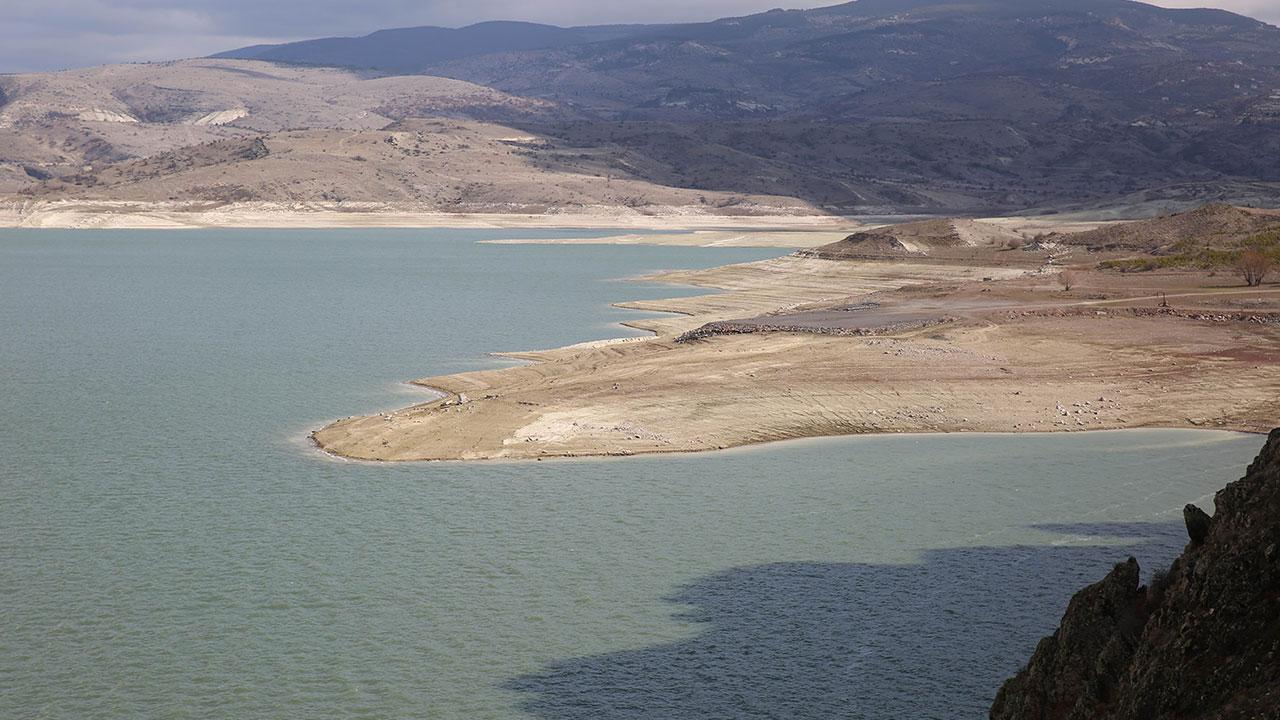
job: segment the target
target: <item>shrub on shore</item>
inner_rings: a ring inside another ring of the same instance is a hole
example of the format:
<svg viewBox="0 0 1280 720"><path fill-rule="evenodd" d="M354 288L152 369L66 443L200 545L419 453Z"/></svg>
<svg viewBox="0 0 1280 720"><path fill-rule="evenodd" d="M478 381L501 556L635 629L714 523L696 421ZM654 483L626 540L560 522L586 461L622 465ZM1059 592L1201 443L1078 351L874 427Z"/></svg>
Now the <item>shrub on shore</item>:
<svg viewBox="0 0 1280 720"><path fill-rule="evenodd" d="M1260 286L1269 272L1274 268L1275 262L1272 257L1256 249L1250 249L1243 252L1237 260L1236 268L1248 286L1253 287Z"/></svg>

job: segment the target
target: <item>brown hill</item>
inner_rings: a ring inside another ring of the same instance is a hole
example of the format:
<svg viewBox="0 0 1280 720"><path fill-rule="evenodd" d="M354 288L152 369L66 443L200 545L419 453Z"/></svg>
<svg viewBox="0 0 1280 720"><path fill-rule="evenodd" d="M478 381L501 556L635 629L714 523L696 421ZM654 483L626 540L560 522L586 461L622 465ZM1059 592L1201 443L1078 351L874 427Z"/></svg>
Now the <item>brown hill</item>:
<svg viewBox="0 0 1280 720"><path fill-rule="evenodd" d="M607 143L581 146L507 126L514 119L566 117L572 114L549 101L516 97L466 82L429 76L373 77L343 69L290 67L248 60L195 60L167 63L110 66L69 72L1 77L5 102L0 108L0 193L16 204L97 200L205 204L249 201L395 204L421 211L564 212L600 207L643 213L683 211L708 214L813 213L817 210L791 198L668 187L645 179L640 165L619 165L620 149Z"/></svg>
<svg viewBox="0 0 1280 720"><path fill-rule="evenodd" d="M1207 249L1237 249L1241 242L1258 233L1280 227L1280 212L1238 207L1225 204L1210 204L1188 212L1167 215L1151 219L1105 226L1094 230L1054 238L1068 244L1085 246L1092 251L1118 251L1157 254L1184 253Z"/></svg>
<svg viewBox="0 0 1280 720"><path fill-rule="evenodd" d="M1148 718L1220 719L1280 718L1280 528L1280 428L1273 433L1243 479L1226 487L1215 495L1216 512L1211 519L1193 505L1184 511L1191 542L1166 573L1157 573L1150 587L1139 587L1139 567L1134 559L1117 566L1105 580L1078 593L1069 605L1059 630L1039 644L1028 666L1001 688L991 712L993 720L1034 719L1144 720Z"/></svg>
<svg viewBox="0 0 1280 720"><path fill-rule="evenodd" d="M14 192L46 178L94 171L100 166L225 139L255 137L294 128L360 130L379 129L406 117L427 116L489 120L556 111L551 103L512 97L501 92L455 80L422 76L371 79L345 69L284 67L261 62L230 60L193 60L181 62L108 66L64 72L0 77L6 102L0 108L0 168L7 168L10 182L0 186L0 192Z"/></svg>
<svg viewBox="0 0 1280 720"><path fill-rule="evenodd" d="M944 249L987 247L1005 247L1022 239L1018 233L998 225L970 219L954 218L950 219L933 219L888 226L856 233L834 243L797 253L802 256L826 259L853 259L891 256L925 256Z"/></svg>
<svg viewBox="0 0 1280 720"><path fill-rule="evenodd" d="M611 176L606 152L565 148L499 125L452 119L414 119L394 124L383 130L299 130L219 140L108 164L37 184L18 195L25 201L106 200L149 203L181 201L203 203L258 202L278 203L337 202L352 210L388 205L425 211L493 213L527 213L572 212L606 208L644 214L700 211L718 215L814 213L813 209L786 198L726 194L665 187L627 176Z"/></svg>

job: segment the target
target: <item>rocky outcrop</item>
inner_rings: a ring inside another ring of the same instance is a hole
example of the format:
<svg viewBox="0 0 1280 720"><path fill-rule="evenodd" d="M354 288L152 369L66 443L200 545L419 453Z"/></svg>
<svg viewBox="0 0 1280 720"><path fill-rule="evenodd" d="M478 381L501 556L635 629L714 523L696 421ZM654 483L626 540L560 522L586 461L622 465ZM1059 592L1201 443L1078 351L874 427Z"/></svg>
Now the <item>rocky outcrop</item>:
<svg viewBox="0 0 1280 720"><path fill-rule="evenodd" d="M239 159L248 160L254 160L263 158L270 154L269 150L261 137L257 137L252 139L248 144L241 149L232 151L233 155Z"/></svg>
<svg viewBox="0 0 1280 720"><path fill-rule="evenodd" d="M1059 630L1040 642L1031 662L1023 672L1005 684L997 698L993 717L1021 718L1092 717L1093 710L1105 701L1120 678L1143 624L1145 589L1139 587L1140 570L1136 559L1130 558L1127 562L1117 565L1104 580L1078 593L1071 602Z"/></svg>
<svg viewBox="0 0 1280 720"><path fill-rule="evenodd" d="M1235 322L1262 325L1280 325L1280 313L1274 312L1206 311L1171 307L1119 307L1109 306L1105 310L1093 305L1081 307L1060 307L1007 312L1003 316L1012 321L1020 317L1039 317L1116 316L1146 318L1161 317L1219 323Z"/></svg>
<svg viewBox="0 0 1280 720"><path fill-rule="evenodd" d="M911 249L890 232L878 231L865 231L852 234L837 242L815 248L798 250L795 255L800 257L829 260L876 259L884 257L895 257L925 254Z"/></svg>
<svg viewBox="0 0 1280 720"><path fill-rule="evenodd" d="M1078 593L1071 601L1059 629L1039 644L1029 664L1000 690L990 714L993 719L1044 720L1098 718L1262 719L1280 717L1280 428L1274 432L1244 478L1221 490L1215 498L1216 514L1211 518L1199 511L1184 513L1192 541L1166 573L1157 573L1150 587L1139 587L1139 567L1133 558L1117 566L1103 581Z"/></svg>
<svg viewBox="0 0 1280 720"><path fill-rule="evenodd" d="M898 224L852 234L837 242L814 248L801 250L794 253L800 257L833 260L855 260L894 257L927 256L936 250L979 247L1011 247L1015 244L1021 246L1023 239L1020 234L996 224L963 218L925 220Z"/></svg>
<svg viewBox="0 0 1280 720"><path fill-rule="evenodd" d="M1195 504L1187 504L1184 508L1184 521L1191 542L1197 546L1204 543L1213 519Z"/></svg>
<svg viewBox="0 0 1280 720"><path fill-rule="evenodd" d="M785 333L853 337L862 337L892 334L951 322L955 320L949 316L932 319L887 323L863 327L846 327L782 324L751 321L714 321L684 333L675 339L676 343L686 343L719 336L770 333Z"/></svg>

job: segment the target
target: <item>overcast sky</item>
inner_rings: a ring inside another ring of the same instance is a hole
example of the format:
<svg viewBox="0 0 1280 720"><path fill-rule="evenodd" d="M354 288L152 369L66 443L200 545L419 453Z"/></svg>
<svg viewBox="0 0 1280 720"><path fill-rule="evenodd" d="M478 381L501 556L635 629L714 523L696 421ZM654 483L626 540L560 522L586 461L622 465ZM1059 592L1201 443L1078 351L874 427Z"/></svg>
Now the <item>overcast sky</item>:
<svg viewBox="0 0 1280 720"><path fill-rule="evenodd" d="M495 19L524 20L566 25L626 22L657 22L705 20L766 10L775 7L815 7L836 4L835 0L267 0L0 0L0 73L58 69L117 62L170 59L203 55L250 44L337 35L359 35L383 28L430 24L454 26ZM1280 25L1280 0L1155 0L1155 4L1171 7L1219 6Z"/></svg>

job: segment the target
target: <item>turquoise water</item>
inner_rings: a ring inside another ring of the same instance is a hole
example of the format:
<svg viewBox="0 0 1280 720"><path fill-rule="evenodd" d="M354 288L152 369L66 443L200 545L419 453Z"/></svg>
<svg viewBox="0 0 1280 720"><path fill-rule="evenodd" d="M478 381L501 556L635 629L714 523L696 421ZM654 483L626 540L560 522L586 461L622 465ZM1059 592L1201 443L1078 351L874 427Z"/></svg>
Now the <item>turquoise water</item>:
<svg viewBox="0 0 1280 720"><path fill-rule="evenodd" d="M1060 436L895 436L807 441L718 454L621 460L383 466L332 461L307 447L305 433L335 417L409 404L420 398L403 379L489 366L488 351L547 347L624 334L615 322L637 316L607 303L697 291L615 281L659 268L708 266L775 255L761 250L476 244L486 238L583 232L380 231L0 232L0 718L372 718L981 717L997 686L1055 624L1071 593L1132 553L1152 569L1181 547L1180 507L1191 500L1210 507L1212 492L1241 473L1261 439L1213 432L1149 431Z"/></svg>

